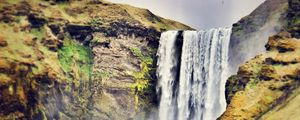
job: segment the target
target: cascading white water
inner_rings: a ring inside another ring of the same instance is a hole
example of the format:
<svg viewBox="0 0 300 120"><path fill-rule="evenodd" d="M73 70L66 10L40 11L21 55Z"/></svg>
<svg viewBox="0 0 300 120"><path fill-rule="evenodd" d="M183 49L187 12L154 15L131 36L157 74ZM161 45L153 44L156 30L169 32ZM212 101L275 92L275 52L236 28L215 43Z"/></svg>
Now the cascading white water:
<svg viewBox="0 0 300 120"><path fill-rule="evenodd" d="M218 29L213 29L206 31L183 31L183 41L177 40L178 32L174 31L169 31L162 34L160 42L160 46L158 52L159 59L158 60L158 68L157 73L159 81L158 84L159 91L161 98L159 108L159 120L215 120L226 110L225 89L225 85L227 77L227 68L229 40L231 32L231 28L220 28ZM183 44L179 45L177 44L183 42Z"/></svg>
<svg viewBox="0 0 300 120"><path fill-rule="evenodd" d="M174 69L176 69L179 57L175 57L178 55L176 47L176 39L178 32L176 31L168 31L161 34L160 45L158 52L159 56L158 62L158 66L157 70L161 72L157 72L161 80L157 86L161 86L161 96L159 112L159 117L161 120L174 119L175 109L175 100L173 94L174 96L175 91L173 91L175 78L176 76L174 72Z"/></svg>

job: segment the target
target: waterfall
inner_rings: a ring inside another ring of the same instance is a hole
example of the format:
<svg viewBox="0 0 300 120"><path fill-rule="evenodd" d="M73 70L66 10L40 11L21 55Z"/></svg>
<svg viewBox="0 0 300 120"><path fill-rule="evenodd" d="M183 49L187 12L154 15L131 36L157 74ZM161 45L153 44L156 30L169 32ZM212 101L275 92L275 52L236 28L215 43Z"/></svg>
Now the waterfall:
<svg viewBox="0 0 300 120"><path fill-rule="evenodd" d="M186 31L182 32L174 31L168 31L161 34L160 45L158 51L158 67L157 71L158 81L157 89L160 97L159 112L159 120L215 120L226 110L225 87L226 80L229 75L227 73L228 51L231 28L220 28L218 29L211 29L207 31ZM184 39L179 39L181 35Z"/></svg>
<svg viewBox="0 0 300 120"><path fill-rule="evenodd" d="M176 78L179 69L178 63L179 65L180 54L178 53L178 49L176 49L176 40L178 32L176 31L168 31L161 34L160 45L158 51L159 58L158 59L158 66L157 71L160 71L157 73L160 80L161 80L158 85L159 86L161 87L161 96L159 112L159 116L161 120L163 120L174 119L176 111L175 107L176 103L176 85L175 81L179 78Z"/></svg>

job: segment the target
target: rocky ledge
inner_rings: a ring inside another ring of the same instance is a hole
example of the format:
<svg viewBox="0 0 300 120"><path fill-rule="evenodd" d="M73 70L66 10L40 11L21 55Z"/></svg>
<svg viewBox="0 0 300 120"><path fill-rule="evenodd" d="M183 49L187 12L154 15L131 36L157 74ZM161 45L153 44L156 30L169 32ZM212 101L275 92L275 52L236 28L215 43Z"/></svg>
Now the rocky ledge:
<svg viewBox="0 0 300 120"><path fill-rule="evenodd" d="M299 88L300 72L299 68L300 66L300 58L299 54L300 50L300 40L295 38L291 37L290 33L286 32L280 32L280 33L271 37L266 45L267 52L263 54L257 56L246 63L239 68L238 74L233 76L227 81L226 86L226 97L229 104L226 111L221 118L225 120L234 119L254 119L263 118L265 119L264 115L278 105L283 104L287 102L287 98L291 96L294 91Z"/></svg>
<svg viewBox="0 0 300 120"><path fill-rule="evenodd" d="M227 80L226 87L226 98L228 105L226 112L219 119L229 120L234 119L260 119L264 120L285 119L295 119L299 118L299 112L295 106L298 106L299 95L299 72L300 58L299 53L300 49L299 30L299 8L300 4L299 0L268 0L263 4L248 17L243 18L241 21L246 21L253 20L250 16L260 16L266 13L272 13L271 15L280 15L276 17L273 16L271 20L266 19L265 23L277 21L275 25L279 25L278 30L282 31L271 36L266 43L260 38L255 40L255 37L250 39L235 39L240 32L236 32L236 29L241 28L239 31L247 30L248 28L241 27L240 22L233 27L233 38L234 39L243 43L247 43L251 46L253 41L260 44L265 44L265 52L261 52L261 54L256 56L239 67L237 74L232 76ZM260 13L256 13L255 11L260 11L264 5L266 9L273 8L273 11L268 11ZM247 35L240 34L238 38L248 37L249 35L260 36L260 33L256 34L252 33ZM264 27L254 31L260 31L264 34L269 35L273 32L263 31ZM231 59L231 63L234 64L235 60ZM234 47L240 47L239 43ZM272 28L272 24L271 26L267 24L267 26ZM233 46L237 42L232 42ZM282 3L280 4L274 4L276 3ZM250 19L244 19L250 17ZM246 24L247 26L252 24ZM251 47L252 50L255 47Z"/></svg>
<svg viewBox="0 0 300 120"><path fill-rule="evenodd" d="M24 1L20 0L13 1L9 0L0 1L0 23L1 36L0 40L0 119L118 119L128 119L137 117L142 118L147 117L156 106L155 89L155 82L156 52L161 31L173 29L191 29L190 27L174 21L165 19L154 15L149 10L132 7L127 5L115 4L100 0L86 1L52 0L39 1L33 0Z"/></svg>

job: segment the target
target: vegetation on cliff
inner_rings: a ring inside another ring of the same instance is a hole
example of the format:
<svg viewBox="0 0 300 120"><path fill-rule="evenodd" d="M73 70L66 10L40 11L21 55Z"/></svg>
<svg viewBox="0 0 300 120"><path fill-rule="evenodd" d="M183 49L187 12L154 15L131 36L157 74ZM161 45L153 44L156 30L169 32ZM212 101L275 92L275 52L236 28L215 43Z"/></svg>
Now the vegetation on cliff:
<svg viewBox="0 0 300 120"><path fill-rule="evenodd" d="M165 19L152 14L149 10L137 8L126 5L115 4L99 0L85 1L51 0L48 1L40 0L17 1L5 0L0 2L0 28L1 32L0 41L0 114L0 119L111 119L123 119L134 118L137 114L140 117L146 117L146 112L155 107L155 69L155 55L161 31L168 29L191 29L190 27L174 21Z"/></svg>
<svg viewBox="0 0 300 120"><path fill-rule="evenodd" d="M237 75L231 77L226 84L227 102L230 103L226 111L220 119L256 119L261 117L275 106L285 101L292 91L298 88L299 82L298 78L299 74L299 65L300 59L298 55L299 54L300 44L299 40L291 37L288 32L282 32L277 35L270 37L266 47L268 51L266 53L257 56L240 67Z"/></svg>
<svg viewBox="0 0 300 120"><path fill-rule="evenodd" d="M285 22L280 23L283 25L282 32L270 37L265 47L267 52L257 56L239 67L237 75L231 76L226 83L226 95L227 103L229 103L227 110L220 119L228 120L233 119L264 119L268 120L281 119L297 119L298 117L299 111L293 107L298 105L297 101L299 97L299 64L300 60L299 51L300 47L298 31L299 24L298 20L299 16L300 1L296 0L288 0L288 5L287 12L284 17Z"/></svg>
<svg viewBox="0 0 300 120"><path fill-rule="evenodd" d="M298 0L289 0L289 7L287 17L288 17L288 21L287 30L291 33L293 37L300 38L300 33L299 35L300 29L300 11L299 13L300 5L300 1Z"/></svg>

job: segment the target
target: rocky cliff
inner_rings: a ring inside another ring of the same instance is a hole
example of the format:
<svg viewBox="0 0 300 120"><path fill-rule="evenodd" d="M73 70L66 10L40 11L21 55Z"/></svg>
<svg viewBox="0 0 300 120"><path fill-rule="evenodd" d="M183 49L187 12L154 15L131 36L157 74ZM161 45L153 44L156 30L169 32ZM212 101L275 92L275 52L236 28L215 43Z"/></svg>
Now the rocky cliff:
<svg viewBox="0 0 300 120"><path fill-rule="evenodd" d="M237 75L234 75L229 78L226 84L226 99L229 104L226 111L220 119L224 120L239 119L258 119L277 120L285 119L290 120L299 119L299 111L295 106L300 105L295 101L299 100L299 51L300 47L299 36L299 17L300 0L289 0L281 4L277 4L274 6L284 6L288 3L283 17L284 21L279 23L282 27L279 33L270 37L265 45L266 52L256 56L241 66L239 68ZM267 3L272 6L271 2L266 1L263 5ZM233 37L237 34L234 28ZM257 47L253 47L253 49L257 49ZM256 14L262 14L261 12ZM248 38L243 40L249 40Z"/></svg>
<svg viewBox="0 0 300 120"><path fill-rule="evenodd" d="M9 0L0 1L0 31L1 29L0 39L0 119L132 119L137 117L142 118L147 117L156 104L155 89L155 84L156 52L161 31L173 29L191 29L190 27L174 21L162 18L151 13L149 10L137 8L127 5L115 4L100 0L82 1L56 0L30 0L26 1L20 0L13 1Z"/></svg>
<svg viewBox="0 0 300 120"><path fill-rule="evenodd" d="M229 55L230 73L236 73L239 66L252 58L257 55L261 53L266 52L264 46L267 41L269 36L273 35L281 31L286 25L287 20L286 18L288 10L288 0L267 0L263 3L249 15L243 18L232 26L232 33L230 43Z"/></svg>
<svg viewBox="0 0 300 120"><path fill-rule="evenodd" d="M262 117L266 113L271 110L279 104L285 103L287 98L299 87L299 65L300 59L298 54L300 47L300 39L292 38L288 32L282 32L274 36L270 37L266 47L268 51L265 53L257 56L246 63L239 68L238 74L233 76L228 80L226 88L227 96L227 100L229 104L226 111L221 119L256 119ZM296 109L295 112L299 112Z"/></svg>

